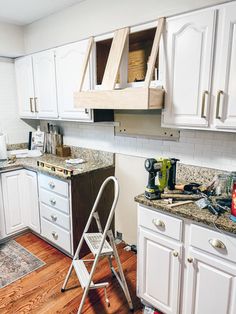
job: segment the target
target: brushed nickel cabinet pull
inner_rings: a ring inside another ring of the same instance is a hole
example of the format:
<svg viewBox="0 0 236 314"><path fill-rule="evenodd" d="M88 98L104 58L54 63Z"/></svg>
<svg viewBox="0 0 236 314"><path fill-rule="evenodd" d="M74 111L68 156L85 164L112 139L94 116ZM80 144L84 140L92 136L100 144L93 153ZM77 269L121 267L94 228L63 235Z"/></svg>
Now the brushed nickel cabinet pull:
<svg viewBox="0 0 236 314"><path fill-rule="evenodd" d="M30 98L30 112L33 113L34 112L33 109L33 98Z"/></svg>
<svg viewBox="0 0 236 314"><path fill-rule="evenodd" d="M56 200L52 199L51 198L50 202L52 205L56 205Z"/></svg>
<svg viewBox="0 0 236 314"><path fill-rule="evenodd" d="M48 183L50 188L53 189L55 188L55 186L54 182L50 182Z"/></svg>
<svg viewBox="0 0 236 314"><path fill-rule="evenodd" d="M206 96L208 96L208 91L205 90L203 93L202 98L202 105L201 116L202 118L206 118L205 110L206 108Z"/></svg>
<svg viewBox="0 0 236 314"><path fill-rule="evenodd" d="M51 215L51 219L54 221L58 220L57 219L57 216L55 215Z"/></svg>
<svg viewBox="0 0 236 314"><path fill-rule="evenodd" d="M178 257L179 253L177 251L173 251L173 253L172 253L174 257Z"/></svg>
<svg viewBox="0 0 236 314"><path fill-rule="evenodd" d="M220 112L220 103L221 95L225 94L224 93L222 90L219 90L217 94L216 109L216 119L221 119Z"/></svg>
<svg viewBox="0 0 236 314"><path fill-rule="evenodd" d="M218 239L210 239L209 242L210 243L212 247L219 249L221 249L225 250L226 248L225 244L220 240Z"/></svg>
<svg viewBox="0 0 236 314"><path fill-rule="evenodd" d="M58 234L57 233L53 231L52 234L53 237L56 241L58 238Z"/></svg>
<svg viewBox="0 0 236 314"><path fill-rule="evenodd" d="M192 257L188 257L187 259L188 263L193 263L193 258Z"/></svg>
<svg viewBox="0 0 236 314"><path fill-rule="evenodd" d="M165 223L161 220L157 219L153 219L152 221L153 223L156 227L160 227L164 228L165 227Z"/></svg>
<svg viewBox="0 0 236 314"><path fill-rule="evenodd" d="M37 104L37 97L34 97L34 102L35 112L38 113Z"/></svg>

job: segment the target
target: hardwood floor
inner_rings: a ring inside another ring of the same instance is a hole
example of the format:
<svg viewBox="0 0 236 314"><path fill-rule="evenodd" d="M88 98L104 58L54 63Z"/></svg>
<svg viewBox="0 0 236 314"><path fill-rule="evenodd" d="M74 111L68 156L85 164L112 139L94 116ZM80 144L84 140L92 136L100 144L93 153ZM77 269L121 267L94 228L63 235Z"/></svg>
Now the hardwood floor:
<svg viewBox="0 0 236 314"><path fill-rule="evenodd" d="M46 263L46 265L19 280L0 290L0 313L4 314L8 313L12 314L27 313L38 313L43 314L64 313L62 314L76 313L82 296L82 290L78 282L77 278L73 272L67 287L69 289L62 294L60 290L70 264L72 260L36 236L30 233L18 237L16 241ZM97 282L108 281L110 284L107 290L111 305L108 309L105 302L103 289L90 291L83 310L84 314L101 314L112 313L127 314L130 312L125 298L123 292L118 284L116 279L112 278L108 264L107 259L101 259L93 281ZM135 309L135 314L142 314L140 301L136 296L136 255L132 252L126 252L123 248L123 244L118 246L121 260Z"/></svg>

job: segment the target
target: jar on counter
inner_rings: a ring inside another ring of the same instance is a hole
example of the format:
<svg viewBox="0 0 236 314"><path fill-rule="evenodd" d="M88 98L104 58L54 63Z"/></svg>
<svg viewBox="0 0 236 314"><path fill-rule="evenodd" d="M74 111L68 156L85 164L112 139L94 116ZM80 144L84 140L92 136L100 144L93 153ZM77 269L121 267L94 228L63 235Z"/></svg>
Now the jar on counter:
<svg viewBox="0 0 236 314"><path fill-rule="evenodd" d="M218 197L219 195L223 196L228 197L226 196L231 196L231 185L230 183L231 179L231 175L227 174L221 174L217 175L217 180L215 189L215 193Z"/></svg>
<svg viewBox="0 0 236 314"><path fill-rule="evenodd" d="M231 214L230 218L235 222L236 222L236 172L235 174L234 172L235 176L231 176L232 178L232 201L231 210Z"/></svg>

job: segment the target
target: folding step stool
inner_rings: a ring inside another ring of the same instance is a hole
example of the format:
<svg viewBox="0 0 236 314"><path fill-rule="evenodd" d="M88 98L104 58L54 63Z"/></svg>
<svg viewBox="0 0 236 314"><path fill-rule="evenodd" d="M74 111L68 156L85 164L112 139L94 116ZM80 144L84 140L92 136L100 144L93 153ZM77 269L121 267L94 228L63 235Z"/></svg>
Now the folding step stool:
<svg viewBox="0 0 236 314"><path fill-rule="evenodd" d="M109 282L95 283L92 280L94 274L100 257L104 255L108 257L109 264L111 271L118 281L125 294L130 310L133 311L133 305L123 271L114 239L113 233L110 227L114 214L119 195L119 187L117 179L113 176L109 176L103 183L100 189L94 204L88 220L77 248L71 265L68 272L63 285L61 291L64 292L73 268L73 266L81 286L84 290L81 302L78 310L78 314L81 314L84 303L90 289L104 288L106 302L108 306L110 305L107 296L107 292L106 290ZM96 210L100 199L105 188L109 181L114 181L115 192L114 199L104 231L103 232L98 213ZM84 240L85 241L95 258L92 260L83 260L78 257ZM95 218L99 233L87 233L93 218ZM86 262L90 262L93 261L91 272L89 273L85 265ZM112 264L112 255L115 259L118 267L118 274ZM105 239L109 237L109 242Z"/></svg>

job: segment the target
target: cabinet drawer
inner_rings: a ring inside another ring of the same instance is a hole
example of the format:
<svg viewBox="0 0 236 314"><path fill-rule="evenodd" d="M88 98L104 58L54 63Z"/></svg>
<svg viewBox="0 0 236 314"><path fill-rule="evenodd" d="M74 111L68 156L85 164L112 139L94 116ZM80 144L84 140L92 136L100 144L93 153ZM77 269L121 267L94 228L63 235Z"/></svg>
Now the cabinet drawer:
<svg viewBox="0 0 236 314"><path fill-rule="evenodd" d="M195 225L191 225L190 245L199 249L218 256L222 258L227 259L233 262L236 262L236 238L231 236L225 235L219 232Z"/></svg>
<svg viewBox="0 0 236 314"><path fill-rule="evenodd" d="M42 235L53 243L54 243L59 247L60 247L71 254L71 245L70 234L69 232L64 230L58 226L49 222L43 218L41 220Z"/></svg>
<svg viewBox="0 0 236 314"><path fill-rule="evenodd" d="M52 192L46 190L42 188L40 188L39 193L40 197L40 201L47 205L60 210L66 213L69 213L69 200Z"/></svg>
<svg viewBox="0 0 236 314"><path fill-rule="evenodd" d="M53 177L42 174L39 174L39 186L50 191L60 194L63 196L68 197L69 195L69 187L67 182L57 179Z"/></svg>
<svg viewBox="0 0 236 314"><path fill-rule="evenodd" d="M182 239L182 220L168 216L169 215L162 214L151 209L148 209L139 205L138 214L138 224L149 229L177 240L181 241Z"/></svg>
<svg viewBox="0 0 236 314"><path fill-rule="evenodd" d="M70 220L69 216L58 211L42 203L40 203L40 207L41 217L42 217L50 221L50 222L60 226L61 227L69 231L70 229Z"/></svg>

